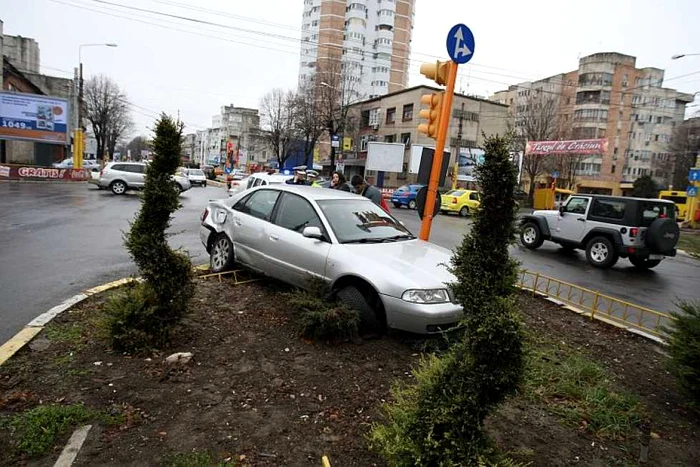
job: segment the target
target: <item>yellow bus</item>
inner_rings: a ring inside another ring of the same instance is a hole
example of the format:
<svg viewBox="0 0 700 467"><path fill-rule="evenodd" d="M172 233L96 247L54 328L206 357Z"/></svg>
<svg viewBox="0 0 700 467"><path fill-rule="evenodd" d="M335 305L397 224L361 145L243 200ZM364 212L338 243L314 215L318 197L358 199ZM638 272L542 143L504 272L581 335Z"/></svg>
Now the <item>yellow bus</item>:
<svg viewBox="0 0 700 467"><path fill-rule="evenodd" d="M677 216L677 220L686 220L687 210L687 204L688 198L685 191L671 191L667 190L659 192L659 199L669 200L674 202L676 205Z"/></svg>

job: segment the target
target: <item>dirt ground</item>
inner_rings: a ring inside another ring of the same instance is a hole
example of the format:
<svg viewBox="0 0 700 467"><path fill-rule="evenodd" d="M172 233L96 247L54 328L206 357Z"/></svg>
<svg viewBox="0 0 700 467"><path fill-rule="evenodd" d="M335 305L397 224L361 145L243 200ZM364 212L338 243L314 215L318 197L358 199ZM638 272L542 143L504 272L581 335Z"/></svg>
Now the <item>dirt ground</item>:
<svg viewBox="0 0 700 467"><path fill-rule="evenodd" d="M208 451L216 462L226 460L243 465L320 465L321 456L327 453L333 466L384 465L382 459L368 449L365 436L371 423L381 420L380 404L388 398L393 381L412 379L411 369L419 360L424 340L397 333L379 340L331 345L300 340L292 311L286 307L278 285L259 282L236 286L201 278L191 312L176 332L172 345L161 354L137 358L113 353L95 323L99 322L103 297L93 297L57 319L33 343L0 368L0 416L11 415L41 403L83 403L94 409L125 413L124 423L117 427L94 426L74 465L169 465L176 454ZM593 322L542 300L523 295L519 299L526 329L540 338L565 342L605 366L618 388L637 394L650 415L653 434L650 451L650 465L700 465L700 427L697 414L682 409L684 400L677 392L673 378L665 371L663 349L642 338L598 322ZM640 446L634 436L618 441L601 441L585 430L564 425L543 400L540 404L519 396L511 399L488 422L488 428L501 447L519 460L538 465L635 465ZM0 465L53 465L68 435L44 458L30 461L18 455L0 456ZM174 352L193 352L193 359L185 365L165 365L163 359ZM11 452L9 433L0 430L0 452Z"/></svg>

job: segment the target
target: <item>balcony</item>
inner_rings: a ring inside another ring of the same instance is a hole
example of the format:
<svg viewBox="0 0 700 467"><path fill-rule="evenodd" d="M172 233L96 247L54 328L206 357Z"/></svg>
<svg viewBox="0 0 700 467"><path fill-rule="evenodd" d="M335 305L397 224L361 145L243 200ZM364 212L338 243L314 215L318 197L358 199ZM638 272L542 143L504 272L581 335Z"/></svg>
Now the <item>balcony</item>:
<svg viewBox="0 0 700 467"><path fill-rule="evenodd" d="M389 27L393 28L394 24L394 12L391 10L380 10L378 13L377 23L380 28L385 27Z"/></svg>
<svg viewBox="0 0 700 467"><path fill-rule="evenodd" d="M375 41L374 48L378 54L382 53L391 55L393 50L393 42L389 39L384 39L380 38Z"/></svg>
<svg viewBox="0 0 700 467"><path fill-rule="evenodd" d="M367 16L367 11L366 6L356 2L352 2L346 9L346 19L355 18L359 19L366 20Z"/></svg>

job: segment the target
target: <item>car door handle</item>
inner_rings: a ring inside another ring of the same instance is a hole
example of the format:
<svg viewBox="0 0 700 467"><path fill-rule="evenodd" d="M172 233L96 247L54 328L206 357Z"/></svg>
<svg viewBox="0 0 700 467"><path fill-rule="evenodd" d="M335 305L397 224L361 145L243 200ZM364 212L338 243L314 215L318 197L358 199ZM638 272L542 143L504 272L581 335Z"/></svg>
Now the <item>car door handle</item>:
<svg viewBox="0 0 700 467"><path fill-rule="evenodd" d="M577 221L582 222L586 222L586 220L582 218L578 218Z"/></svg>
<svg viewBox="0 0 700 467"><path fill-rule="evenodd" d="M278 241L279 239L279 237L275 235L270 235L269 238L271 241Z"/></svg>

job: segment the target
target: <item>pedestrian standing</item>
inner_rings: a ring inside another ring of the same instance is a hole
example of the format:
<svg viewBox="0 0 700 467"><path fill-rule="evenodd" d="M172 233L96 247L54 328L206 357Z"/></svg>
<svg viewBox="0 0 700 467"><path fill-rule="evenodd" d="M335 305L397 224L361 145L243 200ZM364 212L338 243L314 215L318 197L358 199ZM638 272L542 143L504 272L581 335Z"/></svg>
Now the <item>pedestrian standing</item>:
<svg viewBox="0 0 700 467"><path fill-rule="evenodd" d="M350 186L349 186L343 173L337 171L333 171L331 181L329 188L344 191L350 192L351 190Z"/></svg>
<svg viewBox="0 0 700 467"><path fill-rule="evenodd" d="M299 166L293 168L294 172L294 177L286 181L286 184L301 185L307 185L309 184L306 179L306 166Z"/></svg>
<svg viewBox="0 0 700 467"><path fill-rule="evenodd" d="M382 202L382 195L381 191L377 188L368 183L362 176L358 175L354 175L351 180L351 184L354 189L356 193L368 198L376 204L381 206Z"/></svg>

